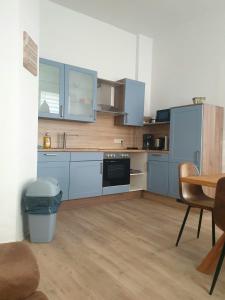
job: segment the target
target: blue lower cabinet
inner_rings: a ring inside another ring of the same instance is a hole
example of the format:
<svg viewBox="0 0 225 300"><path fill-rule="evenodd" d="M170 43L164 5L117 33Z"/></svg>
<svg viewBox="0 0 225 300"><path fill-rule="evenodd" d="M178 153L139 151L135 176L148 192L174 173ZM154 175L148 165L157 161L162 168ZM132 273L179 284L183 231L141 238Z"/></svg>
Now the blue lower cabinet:
<svg viewBox="0 0 225 300"><path fill-rule="evenodd" d="M69 195L69 199L75 199L102 195L102 161L77 161L70 163L70 174Z"/></svg>
<svg viewBox="0 0 225 300"><path fill-rule="evenodd" d="M39 161L38 164L37 173L38 177L52 177L58 180L60 187L61 191L62 189L63 195L62 200L68 200L69 196L69 161L67 162L62 162L52 161L48 162L44 161Z"/></svg>
<svg viewBox="0 0 225 300"><path fill-rule="evenodd" d="M149 159L148 164L148 191L164 195L168 195L168 162L166 161L150 161Z"/></svg>
<svg viewBox="0 0 225 300"><path fill-rule="evenodd" d="M103 195L106 195L115 194L129 192L130 188L130 185L117 185L119 186L115 186L103 187Z"/></svg>
<svg viewBox="0 0 225 300"><path fill-rule="evenodd" d="M179 163L169 163L169 196L174 198L178 199L180 198L179 193L179 180L178 169Z"/></svg>

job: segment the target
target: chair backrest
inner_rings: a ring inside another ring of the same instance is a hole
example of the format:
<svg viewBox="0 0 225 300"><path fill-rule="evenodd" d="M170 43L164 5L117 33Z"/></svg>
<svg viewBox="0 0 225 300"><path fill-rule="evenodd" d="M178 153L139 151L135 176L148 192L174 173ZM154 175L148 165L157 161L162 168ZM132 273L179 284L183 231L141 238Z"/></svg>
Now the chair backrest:
<svg viewBox="0 0 225 300"><path fill-rule="evenodd" d="M225 231L225 177L224 177L220 179L217 184L216 189L215 203L213 212L215 224L222 230Z"/></svg>
<svg viewBox="0 0 225 300"><path fill-rule="evenodd" d="M202 194L203 192L202 186L181 182L181 178L183 177L192 176L198 176L199 174L199 172L197 168L194 163L189 162L186 162L179 164L179 191L181 200L182 200L188 203L189 199L193 199L193 197L197 197L197 196Z"/></svg>

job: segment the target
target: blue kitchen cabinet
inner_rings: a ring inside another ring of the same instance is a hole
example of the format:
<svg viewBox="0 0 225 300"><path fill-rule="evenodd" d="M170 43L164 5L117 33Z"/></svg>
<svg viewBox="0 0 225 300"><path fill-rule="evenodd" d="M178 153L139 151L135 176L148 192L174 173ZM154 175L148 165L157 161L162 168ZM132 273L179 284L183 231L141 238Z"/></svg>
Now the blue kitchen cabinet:
<svg viewBox="0 0 225 300"><path fill-rule="evenodd" d="M63 193L62 200L68 200L69 196L69 162L63 161L39 161L38 164L37 173L38 177L52 177L58 180L61 189Z"/></svg>
<svg viewBox="0 0 225 300"><path fill-rule="evenodd" d="M124 111L124 116L120 116L116 118L116 124L123 125L139 126L143 126L144 120L144 110L145 88L145 83L139 81L128 79L124 79L117 82L124 85L119 85L115 90L115 105L120 111Z"/></svg>
<svg viewBox="0 0 225 300"><path fill-rule="evenodd" d="M143 82L127 79L125 79L125 110L126 114L125 119L125 125L142 126L143 126L144 120L144 105L145 89L145 85Z"/></svg>
<svg viewBox="0 0 225 300"><path fill-rule="evenodd" d="M70 163L70 182L69 195L69 199L74 199L90 197L98 196L102 195L102 172L103 168L102 161L95 161L89 160L91 161L75 161Z"/></svg>
<svg viewBox="0 0 225 300"><path fill-rule="evenodd" d="M95 122L96 118L96 102L97 80L97 72L90 70L76 67L44 59L40 59L40 68L39 91L39 117L72 120L86 122Z"/></svg>
<svg viewBox="0 0 225 300"><path fill-rule="evenodd" d="M178 162L189 161L195 163L199 168L201 164L202 135L202 127L203 105L189 105L191 106L172 108L171 111L170 136L170 147L169 162Z"/></svg>
<svg viewBox="0 0 225 300"><path fill-rule="evenodd" d="M97 83L97 73L98 72L82 68L75 67L70 65L65 65L65 106L64 115L65 119L71 120L91 122L96 122L96 105Z"/></svg>
<svg viewBox="0 0 225 300"><path fill-rule="evenodd" d="M169 168L169 196L179 198L179 192L178 169L179 163L184 162L193 162L200 170L202 165L201 161L202 157L202 135L203 113L203 105L190 105L188 106L172 108L171 111L170 136L170 141Z"/></svg>
<svg viewBox="0 0 225 300"><path fill-rule="evenodd" d="M148 191L155 193L157 193L163 195L168 195L168 155L160 154L151 154L148 159L148 174L147 185Z"/></svg>
<svg viewBox="0 0 225 300"><path fill-rule="evenodd" d="M52 118L60 119L63 118L64 96L64 64L52 61L45 59L40 59L39 68L39 117Z"/></svg>
<svg viewBox="0 0 225 300"><path fill-rule="evenodd" d="M178 199L180 198L179 193L179 182L178 169L179 163L175 163L177 162L173 163L169 163L169 172L168 176L169 180L169 184L168 195L171 197Z"/></svg>

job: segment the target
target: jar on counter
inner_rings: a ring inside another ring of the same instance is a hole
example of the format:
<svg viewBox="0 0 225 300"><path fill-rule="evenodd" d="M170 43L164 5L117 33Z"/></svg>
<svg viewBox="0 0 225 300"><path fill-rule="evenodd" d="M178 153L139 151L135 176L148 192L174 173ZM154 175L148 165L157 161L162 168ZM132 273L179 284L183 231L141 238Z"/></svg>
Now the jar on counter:
<svg viewBox="0 0 225 300"><path fill-rule="evenodd" d="M48 132L46 132L44 137L43 138L43 148L46 149L50 149L51 147L51 138L48 134Z"/></svg>

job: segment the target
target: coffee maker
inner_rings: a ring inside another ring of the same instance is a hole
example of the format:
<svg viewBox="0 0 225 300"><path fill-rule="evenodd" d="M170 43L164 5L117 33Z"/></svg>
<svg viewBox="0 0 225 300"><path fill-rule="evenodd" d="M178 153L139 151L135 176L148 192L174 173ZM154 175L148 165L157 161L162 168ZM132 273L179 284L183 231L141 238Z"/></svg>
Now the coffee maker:
<svg viewBox="0 0 225 300"><path fill-rule="evenodd" d="M154 136L151 134L143 134L143 149L146 150L152 149L152 148L154 144Z"/></svg>
<svg viewBox="0 0 225 300"><path fill-rule="evenodd" d="M150 134L143 134L143 149L146 150L155 150L168 151L169 144L168 140L168 136L158 137L154 137L154 135Z"/></svg>

